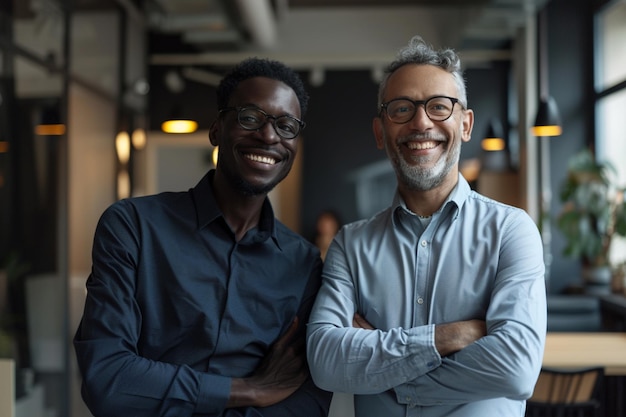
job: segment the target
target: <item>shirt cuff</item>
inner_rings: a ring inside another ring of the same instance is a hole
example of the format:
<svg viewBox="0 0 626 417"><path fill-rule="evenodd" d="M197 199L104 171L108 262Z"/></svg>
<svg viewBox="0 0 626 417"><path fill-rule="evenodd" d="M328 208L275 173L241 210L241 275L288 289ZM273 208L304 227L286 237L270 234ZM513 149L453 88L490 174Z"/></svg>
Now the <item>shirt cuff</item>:
<svg viewBox="0 0 626 417"><path fill-rule="evenodd" d="M196 407L194 414L220 414L225 408L230 395L231 383L231 378L223 376L202 373L200 378L199 391Z"/></svg>
<svg viewBox="0 0 626 417"><path fill-rule="evenodd" d="M409 346L414 346L416 350L416 362L415 364L418 368L420 376L438 368L442 363L442 359L435 346L435 342L434 338L435 332L435 324L413 328L408 330L409 338ZM416 399L415 394L415 388L410 380L408 382L395 387L394 389L398 403L411 406L415 404Z"/></svg>

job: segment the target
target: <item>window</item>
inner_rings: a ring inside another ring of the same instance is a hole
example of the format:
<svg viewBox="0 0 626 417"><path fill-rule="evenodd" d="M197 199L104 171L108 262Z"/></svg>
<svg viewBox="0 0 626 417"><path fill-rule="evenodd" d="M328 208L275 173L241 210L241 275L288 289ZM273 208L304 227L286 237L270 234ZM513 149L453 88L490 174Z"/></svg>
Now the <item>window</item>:
<svg viewBox="0 0 626 417"><path fill-rule="evenodd" d="M623 114L626 107L626 0L617 0L609 2L596 13L595 26L596 49L595 66L595 81L597 101L595 107L596 119L596 155L598 159L610 161L616 169L616 182L621 188L626 188L626 163L623 157L626 153L626 119ZM619 239L613 244L611 256L614 262L626 262L626 239Z"/></svg>

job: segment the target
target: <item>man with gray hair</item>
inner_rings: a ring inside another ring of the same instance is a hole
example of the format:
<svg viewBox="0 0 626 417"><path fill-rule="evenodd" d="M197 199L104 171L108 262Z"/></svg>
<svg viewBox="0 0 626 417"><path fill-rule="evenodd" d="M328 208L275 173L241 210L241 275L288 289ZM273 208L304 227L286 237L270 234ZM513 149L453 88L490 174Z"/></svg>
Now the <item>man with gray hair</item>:
<svg viewBox="0 0 626 417"><path fill-rule="evenodd" d="M506 416L525 416L525 400L531 395L541 367L546 331L546 308L542 246L536 225L524 210L502 204L474 192L459 171L460 145L470 140L475 115L468 105L459 57L451 49L435 50L416 35L389 66L379 89L377 117L372 121L377 147L385 150L397 175L397 191L391 206L370 218L344 226L329 248L323 272L323 282L311 315L307 331L308 359L314 382L323 389L355 394L355 408L357 417L427 416L431 417Z"/></svg>

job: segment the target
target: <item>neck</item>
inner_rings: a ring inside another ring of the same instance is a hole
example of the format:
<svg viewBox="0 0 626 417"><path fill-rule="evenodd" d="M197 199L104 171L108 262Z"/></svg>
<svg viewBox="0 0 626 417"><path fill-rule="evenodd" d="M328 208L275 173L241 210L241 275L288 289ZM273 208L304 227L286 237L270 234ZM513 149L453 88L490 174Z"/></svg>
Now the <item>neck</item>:
<svg viewBox="0 0 626 417"><path fill-rule="evenodd" d="M440 209L458 182L458 177L455 177L455 182L445 181L434 189L422 191L407 188L404 184L399 184L398 189L408 209L417 215L422 218L427 218Z"/></svg>
<svg viewBox="0 0 626 417"><path fill-rule="evenodd" d="M257 226L260 218L261 209L267 194L253 196L245 195L236 189L217 171L214 176L212 183L213 192L217 203L227 223L235 235L238 242L247 231Z"/></svg>

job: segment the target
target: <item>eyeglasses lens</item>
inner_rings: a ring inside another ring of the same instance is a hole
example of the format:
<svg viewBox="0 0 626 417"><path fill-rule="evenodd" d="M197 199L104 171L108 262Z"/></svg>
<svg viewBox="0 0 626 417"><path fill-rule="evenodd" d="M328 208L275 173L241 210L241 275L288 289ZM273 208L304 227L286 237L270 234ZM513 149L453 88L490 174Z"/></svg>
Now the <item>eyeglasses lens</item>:
<svg viewBox="0 0 626 417"><path fill-rule="evenodd" d="M291 139L297 136L301 127L297 120L289 116L283 116L275 117L267 114L258 109L250 108L243 108L239 110L238 117L238 121L243 128L249 130L254 130L261 129L270 118L273 126L280 137L287 139Z"/></svg>
<svg viewBox="0 0 626 417"><path fill-rule="evenodd" d="M389 102L386 107L387 114L390 120L396 123L405 123L411 120L415 115L417 107L420 103L416 103L407 99L397 99ZM441 121L447 119L451 114L453 110L454 102L446 97L433 97L424 103L425 112L430 119L434 121Z"/></svg>

